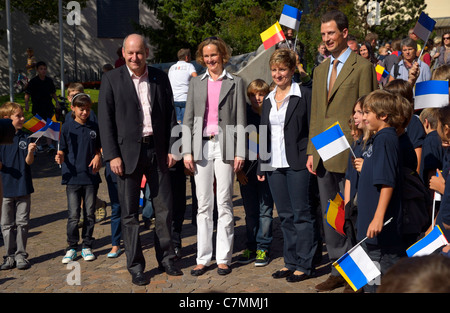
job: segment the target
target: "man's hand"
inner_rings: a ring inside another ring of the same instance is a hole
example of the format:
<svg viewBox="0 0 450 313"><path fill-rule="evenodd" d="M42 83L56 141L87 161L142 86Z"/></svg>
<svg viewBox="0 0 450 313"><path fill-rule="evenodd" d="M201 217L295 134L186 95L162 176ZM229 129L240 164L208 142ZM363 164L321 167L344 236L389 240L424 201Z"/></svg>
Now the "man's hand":
<svg viewBox="0 0 450 313"><path fill-rule="evenodd" d="M121 176L124 174L123 163L121 158L120 157L116 157L110 161L110 167L113 173L119 176Z"/></svg>

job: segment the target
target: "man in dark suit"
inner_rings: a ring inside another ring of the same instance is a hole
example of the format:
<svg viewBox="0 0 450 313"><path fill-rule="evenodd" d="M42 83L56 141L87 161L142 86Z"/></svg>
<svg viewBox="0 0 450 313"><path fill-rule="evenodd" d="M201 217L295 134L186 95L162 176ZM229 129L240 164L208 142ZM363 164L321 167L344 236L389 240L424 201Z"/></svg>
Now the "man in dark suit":
<svg viewBox="0 0 450 313"><path fill-rule="evenodd" d="M350 129L345 126L352 113L353 106L358 98L369 93L378 87L374 66L368 61L352 51L348 46L348 19L341 11L328 11L321 17L321 33L322 39L332 56L315 68L312 95L309 139L321 133L338 120L348 141L352 142ZM324 162L323 162L310 140L307 149L308 158L306 166L311 173L317 176L321 206L323 217L326 212L328 201L336 196L337 192L344 193L344 180L348 160L349 150L343 152ZM324 222L324 235L328 254L331 262L335 261L349 250L351 246L348 240L336 232ZM327 280L316 286L316 291L329 291L344 285L345 280L332 265L331 274Z"/></svg>
<svg viewBox="0 0 450 313"><path fill-rule="evenodd" d="M141 177L145 175L150 186L155 212L155 248L159 269L164 270L170 275L182 275L182 272L173 266L174 251L171 241L172 204L173 200L168 168L176 164L170 149L176 139L171 137L171 130L176 124L173 97L169 80L164 72L146 65L149 49L141 35L131 34L124 39L123 52L126 65L103 74L99 97L99 123L104 159L110 162L111 169L118 177L118 193L121 206L122 233L127 261L127 267L132 276L132 283L145 286L148 282L144 275L145 262L139 236L139 225L138 214Z"/></svg>

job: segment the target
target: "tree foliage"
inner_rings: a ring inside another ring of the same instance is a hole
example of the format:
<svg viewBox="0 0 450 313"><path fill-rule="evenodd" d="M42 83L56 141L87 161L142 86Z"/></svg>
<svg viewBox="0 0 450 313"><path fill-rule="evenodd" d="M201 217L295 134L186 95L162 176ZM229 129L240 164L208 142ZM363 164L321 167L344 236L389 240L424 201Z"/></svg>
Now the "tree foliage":
<svg viewBox="0 0 450 313"><path fill-rule="evenodd" d="M331 9L338 9L344 12L349 19L349 32L362 42L368 32L378 33L380 42L407 35L409 29L414 26L420 14L425 8L424 0L379 0L381 11L381 25L369 27L367 23L367 4L369 0L338 0L328 1L306 0L207 0L142 0L150 9L154 10L157 18L160 22L160 27L153 27L146 25L139 25L138 30L149 38L152 45L156 47L154 61L159 62L175 61L177 51L181 48L190 48L193 53L201 41L210 36L221 36L233 50L233 56L254 51L262 44L260 34L269 27L279 20L284 4L288 4L304 11L302 17L298 34L298 38L305 46L305 56L308 66L308 70L311 70L314 58L317 52L317 46L321 42L320 27L320 18L322 14Z"/></svg>
<svg viewBox="0 0 450 313"><path fill-rule="evenodd" d="M156 46L155 55L155 61L160 62L174 61L177 51L181 48L189 48L194 52L200 42L209 36L218 36L224 39L233 50L233 56L254 51L262 44L260 34L278 20L284 4L297 5L297 1L288 1L234 0L225 0L221 1L215 0L208 1L202 0L142 0L146 5L155 12L161 27L154 27L147 25L139 25L138 30L148 37L153 46Z"/></svg>
<svg viewBox="0 0 450 313"><path fill-rule="evenodd" d="M425 0L382 0L380 3L380 11L381 25L375 25L367 29L372 32L378 34L380 41L389 41L398 38L402 38L408 35L408 30L414 27L422 11L424 11L426 7ZM369 1L365 0L366 4Z"/></svg>

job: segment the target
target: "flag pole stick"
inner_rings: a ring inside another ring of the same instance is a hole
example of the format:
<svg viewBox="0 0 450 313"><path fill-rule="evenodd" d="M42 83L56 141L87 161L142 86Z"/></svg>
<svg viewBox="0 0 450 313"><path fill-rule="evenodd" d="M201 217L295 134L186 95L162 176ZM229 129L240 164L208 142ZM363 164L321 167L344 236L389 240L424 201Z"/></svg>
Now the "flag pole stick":
<svg viewBox="0 0 450 313"><path fill-rule="evenodd" d="M435 210L435 205L436 201L434 197L433 201L432 212L432 228L431 226L432 230L434 228L434 224ZM436 196L436 191L435 194Z"/></svg>
<svg viewBox="0 0 450 313"><path fill-rule="evenodd" d="M358 246L362 243L367 239L368 239L367 235L366 237L356 244L353 248L348 251L349 254L352 251ZM383 226L385 226L391 222L393 218L392 216L391 218L384 223Z"/></svg>
<svg viewBox="0 0 450 313"><path fill-rule="evenodd" d="M424 51L427 43L430 36L430 33L429 35L428 33L427 38L424 42L424 45L418 58L418 61L420 61L420 57L421 58Z"/></svg>

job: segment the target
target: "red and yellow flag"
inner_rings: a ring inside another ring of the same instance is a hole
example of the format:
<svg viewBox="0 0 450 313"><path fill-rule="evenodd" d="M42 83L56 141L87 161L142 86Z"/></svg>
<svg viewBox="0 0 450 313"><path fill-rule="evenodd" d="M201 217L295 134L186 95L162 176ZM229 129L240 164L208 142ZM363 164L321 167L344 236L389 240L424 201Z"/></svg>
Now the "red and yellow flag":
<svg viewBox="0 0 450 313"><path fill-rule="evenodd" d="M279 42L285 40L285 36L282 30L281 26L278 21L262 33L260 35L263 42L263 44L266 50L268 49Z"/></svg>
<svg viewBox="0 0 450 313"><path fill-rule="evenodd" d="M345 236L344 228L345 218L345 214L344 201L340 193L337 193L335 199L333 200L330 199L329 201L327 210L325 214L327 223L341 235Z"/></svg>
<svg viewBox="0 0 450 313"><path fill-rule="evenodd" d="M34 133L35 132L43 128L46 124L46 122L37 114L24 123L23 127L24 127Z"/></svg>

